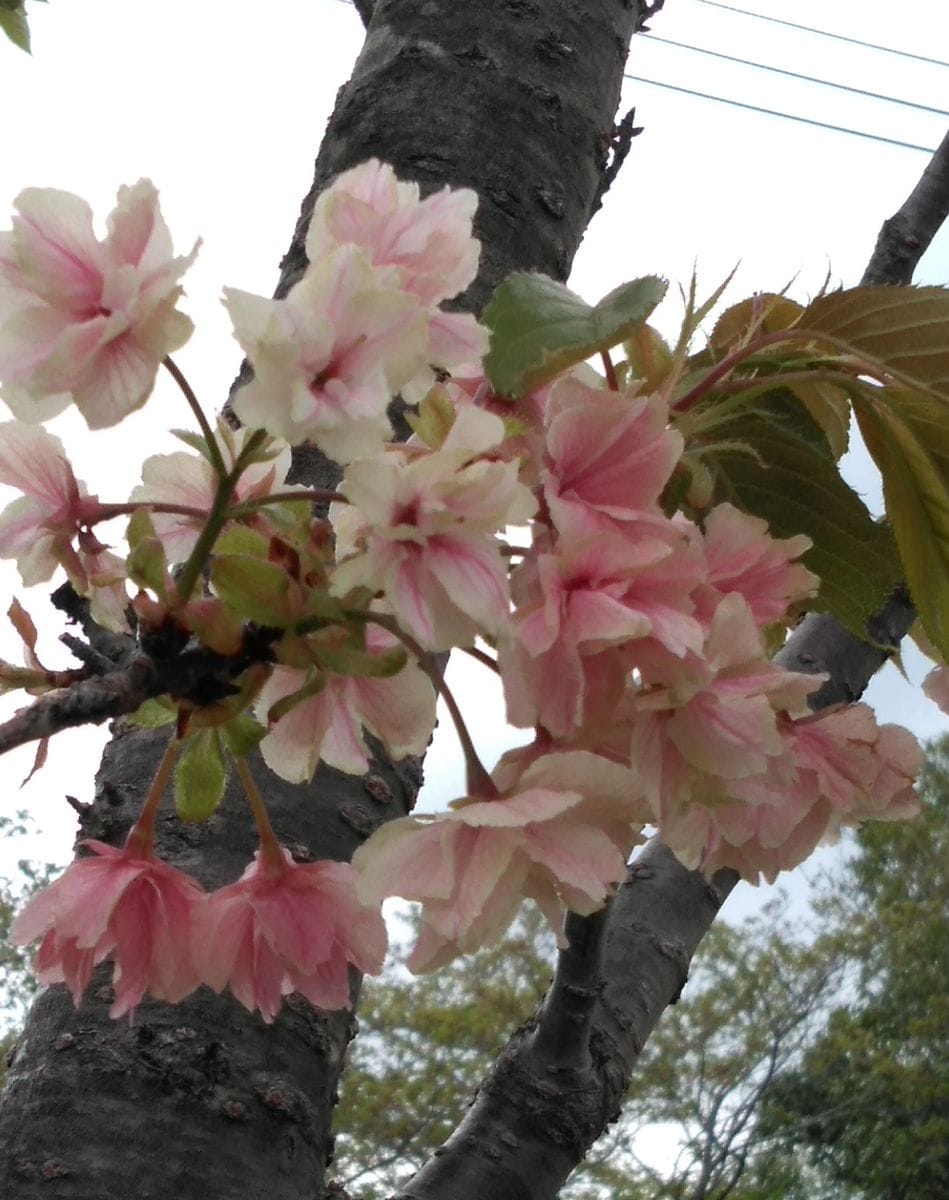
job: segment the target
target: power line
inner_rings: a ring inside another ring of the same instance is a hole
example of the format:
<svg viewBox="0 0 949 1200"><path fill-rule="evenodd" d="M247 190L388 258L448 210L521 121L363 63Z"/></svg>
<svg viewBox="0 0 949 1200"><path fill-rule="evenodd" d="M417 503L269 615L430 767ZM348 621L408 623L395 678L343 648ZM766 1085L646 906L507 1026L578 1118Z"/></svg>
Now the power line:
<svg viewBox="0 0 949 1200"><path fill-rule="evenodd" d="M799 24L757 12L745 10L718 0L695 0L699 3L788 27L830 39L836 40L904 58L927 63L942 67L949 67L949 62L895 49L885 46Z"/></svg>
<svg viewBox="0 0 949 1200"><path fill-rule="evenodd" d="M713 50L664 38L650 33L646 40L684 49L719 59L743 65L830 88L942 116L949 117L949 111L910 101L812 76L767 64L759 63Z"/></svg>
<svg viewBox="0 0 949 1200"><path fill-rule="evenodd" d="M727 98L713 95L676 85L625 73L624 78L638 82L737 107L747 110L865 139L930 154L936 152L932 148L820 121Z"/></svg>

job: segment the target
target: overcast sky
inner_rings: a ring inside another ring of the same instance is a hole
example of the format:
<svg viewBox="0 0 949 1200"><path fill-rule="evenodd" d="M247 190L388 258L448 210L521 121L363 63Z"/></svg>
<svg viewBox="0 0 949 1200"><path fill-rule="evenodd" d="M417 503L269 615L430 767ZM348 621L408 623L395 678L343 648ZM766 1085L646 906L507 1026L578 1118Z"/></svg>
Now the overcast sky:
<svg viewBox="0 0 949 1200"><path fill-rule="evenodd" d="M629 277L656 272L684 284L695 265L708 291L739 263L730 299L792 283L791 294L804 300L827 276L846 286L858 282L882 220L902 203L949 123L949 104L949 65L920 58L949 59L945 6L922 0L893 5L877 0L784 3L749 0L738 5L786 21L893 48L889 53L747 16L706 0L670 0L652 22L653 36L635 38L623 102L645 127L580 250L571 286L592 301ZM202 236L200 257L185 282L197 334L177 358L209 410L220 406L240 358L218 299L224 284L270 295L335 95L361 45L360 19L343 0L165 0L160 4L122 0L54 0L48 5L28 4L34 36L33 58L0 44L0 101L4 115L0 167L0 229L20 188L51 185L80 193L104 218L120 185L149 175L161 190L163 210L181 252ZM175 389L162 383L144 410L92 440L71 414L53 424L72 450L80 475L102 499L125 499L143 456L174 445L162 431L188 418ZM9 755L2 763L2 813L28 804L47 833L45 853L64 856L74 827L62 793L90 800L101 737L82 731L55 738L48 767L19 792L32 752ZM940 712L889 668L874 686L872 698L883 720L903 720L924 737L946 728ZM490 763L505 740L524 740L502 726L500 700L472 666L457 664L458 688L476 696L478 743ZM428 760L428 804L442 806L460 789L457 748L450 733L439 738ZM910 102L902 106L687 49L694 47ZM949 237L940 236L922 264L917 280L942 284L949 279ZM25 595L14 572L3 571L1 613L15 591L39 619L49 607L44 588ZM735 106L740 103L872 135L865 138ZM875 481L859 462L853 479L872 505L878 503ZM66 664L52 623L43 646L51 666ZM673 330L677 311L674 286L658 321ZM16 639L2 628L0 655L19 661ZM637 80L648 80L734 101L725 103ZM917 685L921 666L910 659L909 669Z"/></svg>

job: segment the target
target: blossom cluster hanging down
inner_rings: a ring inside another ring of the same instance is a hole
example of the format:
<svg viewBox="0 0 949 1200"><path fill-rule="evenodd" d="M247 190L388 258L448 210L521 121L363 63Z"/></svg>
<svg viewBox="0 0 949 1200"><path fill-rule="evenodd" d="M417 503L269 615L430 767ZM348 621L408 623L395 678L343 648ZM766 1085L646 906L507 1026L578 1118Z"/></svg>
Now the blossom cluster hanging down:
<svg viewBox="0 0 949 1200"><path fill-rule="evenodd" d="M808 705L824 677L788 671L771 660L786 631L809 606L833 607L833 556L793 525L777 533L756 508L745 476L765 466L764 418L805 430L820 470L833 473L834 411L767 393L769 373L840 370L850 382L874 371L789 324L782 358L761 358L778 340L753 305L718 356L668 348L644 320L661 294L660 280L636 281L594 310L552 281L518 276L500 289L484 320L441 309L475 279L480 247L471 232L477 197L463 188L426 196L375 160L341 175L316 203L306 241L308 269L277 301L226 288L224 302L254 373L232 403L242 428L210 424L168 354L189 335L177 281L193 255L176 259L150 182L123 189L101 242L79 198L34 188L19 197L13 231L0 235L0 383L16 420L0 424L0 482L20 492L0 515L0 555L15 558L26 585L48 580L61 567L100 625L122 632L178 631L180 644L234 664L231 686L210 702L171 693L146 703L137 719L176 730L141 816L123 849L96 843L17 918L19 940L40 939L40 979L68 984L78 1003L98 962L114 960L115 1015L132 1012L146 994L175 1003L203 982L272 1019L291 990L325 1009L349 1004L349 967L378 972L386 950L380 903L393 894L422 903L421 935L409 965L427 971L501 936L525 897L536 901L561 941L564 912L594 913L624 878L630 853L653 826L686 866L772 880L846 825L912 815L920 749L906 730L878 726L865 705L814 713ZM320 762L357 775L369 769L368 731L395 758L423 753L434 727L436 687L448 702L468 766L468 792L443 813L407 817L381 826L348 863L295 863L277 841L244 756L257 745L270 769L294 783L310 780ZM104 503L76 479L61 442L38 423L73 402L93 428L113 423L144 402L164 361L200 423L180 452L150 457L128 502ZM211 895L154 855L154 814L170 781L185 820L212 813L232 767L241 777L257 822L261 848L241 879ZM510 722L530 733L488 773L433 655L467 649L500 674ZM286 484L292 447L312 443L344 470L334 492ZM63 684L27 650L27 665L2 675L36 695ZM94 527L121 514L129 517L126 553L100 542ZM393 445L388 407L397 395L408 403L412 437ZM863 518L830 490L849 522ZM739 460L725 487L727 455ZM599 354L603 376L584 361Z"/></svg>

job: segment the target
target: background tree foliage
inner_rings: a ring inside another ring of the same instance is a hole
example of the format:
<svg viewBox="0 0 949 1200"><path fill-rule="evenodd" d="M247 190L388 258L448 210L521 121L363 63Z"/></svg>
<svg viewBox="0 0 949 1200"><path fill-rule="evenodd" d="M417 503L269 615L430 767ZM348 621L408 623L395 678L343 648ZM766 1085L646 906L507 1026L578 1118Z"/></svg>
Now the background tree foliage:
<svg viewBox="0 0 949 1200"><path fill-rule="evenodd" d="M926 813L916 822L867 825L859 831L852 856L821 887L810 937L782 917L781 898L744 923L713 927L696 959L683 997L653 1034L624 1112L596 1146L563 1193L572 1200L814 1200L829 1197L908 1199L949 1194L949 833L949 743L949 736L931 745L922 784ZM528 908L504 942L436 973L413 980L396 962L379 981L367 979L337 1119L337 1180L356 1194L375 1200L395 1190L449 1136L512 1027L533 1010L550 981L555 947L536 912ZM677 1142L674 1165L657 1171L656 1156Z"/></svg>
<svg viewBox="0 0 949 1200"><path fill-rule="evenodd" d="M858 852L848 864L837 897L826 903L823 916L838 931L854 970L849 985L822 1032L808 1048L799 1067L780 1078L767 1099L762 1117L762 1127L841 1194L849 1190L871 1200L902 1200L949 1195L949 825L949 736L931 745L921 785L926 810L919 819L883 828L868 824L858 832Z"/></svg>

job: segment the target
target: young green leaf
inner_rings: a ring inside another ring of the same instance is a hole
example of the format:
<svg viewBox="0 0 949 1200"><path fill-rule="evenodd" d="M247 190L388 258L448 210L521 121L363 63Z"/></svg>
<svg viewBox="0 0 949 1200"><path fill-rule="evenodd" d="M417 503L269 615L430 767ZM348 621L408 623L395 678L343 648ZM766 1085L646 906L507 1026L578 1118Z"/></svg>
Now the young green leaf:
<svg viewBox="0 0 949 1200"><path fill-rule="evenodd" d="M127 721L131 724L146 728L156 728L170 723L176 719L177 713L177 707L167 700L159 698L145 700L136 711L127 717Z"/></svg>
<svg viewBox="0 0 949 1200"><path fill-rule="evenodd" d="M288 595L289 579L285 571L275 564L263 560L242 555L217 556L212 564L211 577L214 590L227 604L243 617L260 625L287 628L294 624L295 616L291 613Z"/></svg>
<svg viewBox="0 0 949 1200"><path fill-rule="evenodd" d="M127 561L129 577L141 587L149 588L160 598L165 598L168 576L168 565L164 547L156 535L150 515L144 508L133 513L129 521L127 536L130 552Z"/></svg>
<svg viewBox="0 0 949 1200"><path fill-rule="evenodd" d="M943 656L949 656L949 404L938 397L863 386L854 397L857 419L871 454L882 474L887 514L893 527L908 586L928 636Z"/></svg>
<svg viewBox="0 0 949 1200"><path fill-rule="evenodd" d="M590 306L567 287L541 274L515 273L498 287L482 318L491 332L490 351L483 362L494 391L516 399L574 365L627 339L643 323L665 294L667 283L658 277L649 276L618 287L596 305Z"/></svg>
<svg viewBox="0 0 949 1200"><path fill-rule="evenodd" d="M0 28L13 43L27 53L31 53L30 36L29 28L22 0L5 0L0 6Z"/></svg>
<svg viewBox="0 0 949 1200"><path fill-rule="evenodd" d="M220 734L229 752L235 757L244 757L254 749L266 733L266 729L246 713L241 713L228 723L220 727Z"/></svg>
<svg viewBox="0 0 949 1200"><path fill-rule="evenodd" d="M174 777L174 785L176 810L181 820L194 822L205 820L213 814L223 798L227 777L227 769L218 729L203 729L194 733L189 739L177 762Z"/></svg>
<svg viewBox="0 0 949 1200"><path fill-rule="evenodd" d="M864 287L831 293L818 298L801 315L800 326L804 329L826 333L847 343L857 353L880 364L907 382L919 384L949 399L949 339L946 334L949 323L949 288L928 287Z"/></svg>

